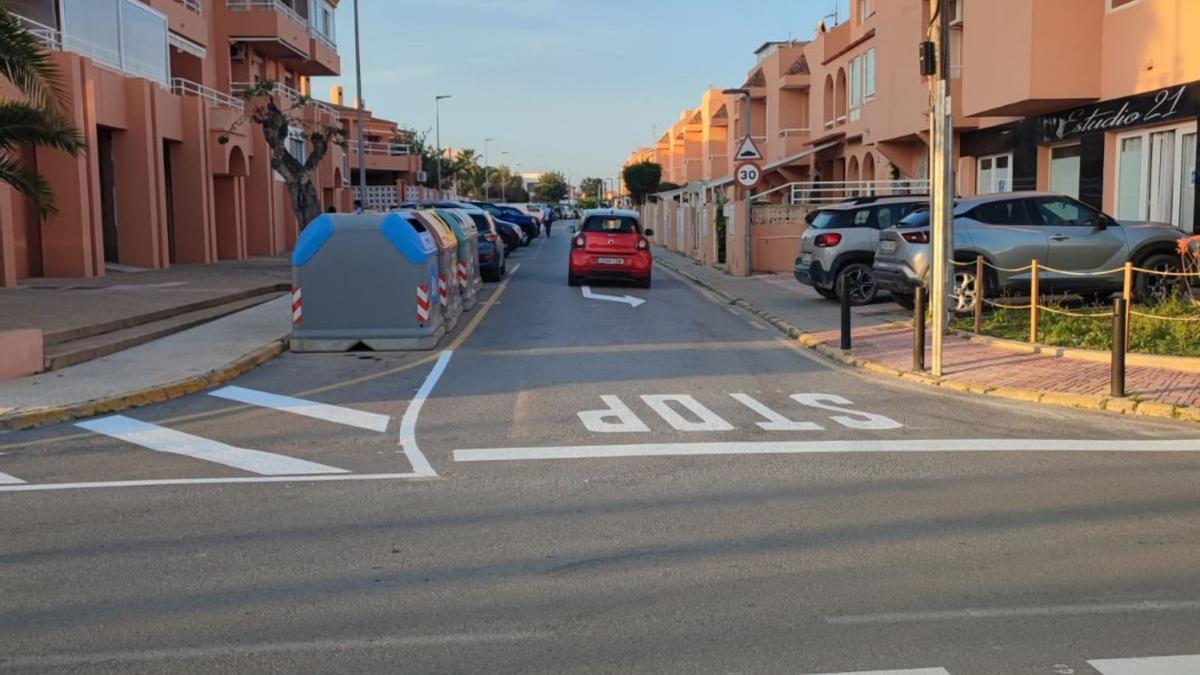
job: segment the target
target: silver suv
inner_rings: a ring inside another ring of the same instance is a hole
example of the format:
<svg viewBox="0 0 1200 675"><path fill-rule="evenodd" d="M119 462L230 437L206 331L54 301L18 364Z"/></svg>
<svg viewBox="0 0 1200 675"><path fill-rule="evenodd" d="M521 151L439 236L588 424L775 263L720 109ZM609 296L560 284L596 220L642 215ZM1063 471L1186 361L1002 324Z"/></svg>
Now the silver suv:
<svg viewBox="0 0 1200 675"><path fill-rule="evenodd" d="M1160 271L1178 271L1181 262L1175 248L1183 233L1168 223L1119 221L1070 197L1052 193L1021 192L993 194L957 200L954 207L954 261L973 262L979 254L993 267L1015 269L1029 266L1032 260L1067 273L1039 270L1039 288L1050 293L1075 294L1096 303L1123 289L1123 273L1119 272L1097 276L1076 276L1070 273L1092 273L1118 269L1129 261L1142 268ZM911 309L916 288L927 287L929 279L929 211L921 210L904 217L896 228L881 231L874 271L880 287L891 292L895 301ZM987 295L1029 292L1031 271L1011 272L985 267ZM963 313L972 309L977 288L975 266L956 266L954 270L953 308ZM1162 297L1174 286L1172 278L1142 274L1135 278L1135 298Z"/></svg>
<svg viewBox="0 0 1200 675"><path fill-rule="evenodd" d="M823 298L838 299L839 281L843 281L852 305L859 306L873 302L877 294L877 286L872 271L880 230L892 227L903 217L927 202L927 197L912 195L900 197L866 197L823 207L808 215L809 228L804 232L794 268L794 276L800 283L812 286Z"/></svg>

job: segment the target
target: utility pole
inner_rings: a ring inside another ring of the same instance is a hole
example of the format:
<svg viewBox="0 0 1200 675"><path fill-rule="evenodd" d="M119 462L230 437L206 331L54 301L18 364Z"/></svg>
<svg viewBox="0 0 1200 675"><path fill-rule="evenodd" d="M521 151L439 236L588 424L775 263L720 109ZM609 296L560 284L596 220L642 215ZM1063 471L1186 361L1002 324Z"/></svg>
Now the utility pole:
<svg viewBox="0 0 1200 675"><path fill-rule="evenodd" d="M485 144L485 164L484 169L485 173L484 177L485 197L485 201L490 201L490 172L488 156L488 147L490 143L496 139L492 138L486 138L484 142Z"/></svg>
<svg viewBox="0 0 1200 675"><path fill-rule="evenodd" d="M367 191L364 132L364 100L362 82L361 55L359 20L359 0L354 0L353 8L354 26L356 85L356 141L358 152L358 178L359 188L358 201L361 208L365 209L366 205Z"/></svg>
<svg viewBox="0 0 1200 675"><path fill-rule="evenodd" d="M949 90L950 78L949 40L950 22L948 4L951 0L930 0L932 18L930 28L936 67L930 82L931 105L930 134L931 228L932 270L929 294L932 317L932 373L936 378L943 375L943 345L948 323L946 298L952 290L953 277L952 262L954 236L953 231L953 187L954 183L952 109Z"/></svg>
<svg viewBox="0 0 1200 675"><path fill-rule="evenodd" d="M441 100L452 98L451 95L437 95L435 98L435 119L436 133L437 157L437 187L438 197L441 198L442 194L442 158L443 152L440 141L440 104Z"/></svg>

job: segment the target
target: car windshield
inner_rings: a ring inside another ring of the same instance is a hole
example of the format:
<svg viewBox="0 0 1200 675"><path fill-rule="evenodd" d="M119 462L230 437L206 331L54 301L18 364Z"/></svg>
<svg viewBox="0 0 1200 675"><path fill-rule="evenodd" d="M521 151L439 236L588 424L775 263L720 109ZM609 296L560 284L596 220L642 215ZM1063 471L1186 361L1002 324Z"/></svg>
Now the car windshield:
<svg viewBox="0 0 1200 675"><path fill-rule="evenodd" d="M595 216L587 218L583 226L583 232L593 232L615 234L635 234L637 231L637 220L631 217L621 216Z"/></svg>

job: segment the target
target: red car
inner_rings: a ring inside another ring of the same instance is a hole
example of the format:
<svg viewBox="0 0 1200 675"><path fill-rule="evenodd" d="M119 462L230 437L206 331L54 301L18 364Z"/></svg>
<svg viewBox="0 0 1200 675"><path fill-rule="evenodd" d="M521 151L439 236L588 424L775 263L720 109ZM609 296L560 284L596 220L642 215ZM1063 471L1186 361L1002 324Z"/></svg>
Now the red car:
<svg viewBox="0 0 1200 675"><path fill-rule="evenodd" d="M653 235L653 230L642 230L637 211L602 209L585 211L582 222L574 237L570 254L568 280L569 286L578 286L588 280L630 280L645 288L651 287L652 269L652 258L649 242L645 237Z"/></svg>

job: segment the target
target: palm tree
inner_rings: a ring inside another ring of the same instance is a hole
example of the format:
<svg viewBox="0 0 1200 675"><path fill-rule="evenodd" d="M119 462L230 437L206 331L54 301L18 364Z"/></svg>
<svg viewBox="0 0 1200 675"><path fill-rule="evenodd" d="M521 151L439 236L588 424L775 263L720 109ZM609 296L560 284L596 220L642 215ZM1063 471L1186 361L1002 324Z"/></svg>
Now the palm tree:
<svg viewBox="0 0 1200 675"><path fill-rule="evenodd" d="M47 181L37 173L23 166L13 152L21 145L31 144L54 148L79 156L84 150L85 144L81 135L59 112L60 103L66 96L56 67L38 39L27 31L19 21L7 8L5 0L0 0L0 76L8 80L25 96L27 102L0 100L0 182L8 184L34 202L42 216L56 214L53 194Z"/></svg>

